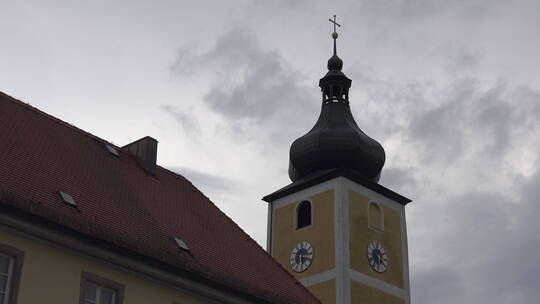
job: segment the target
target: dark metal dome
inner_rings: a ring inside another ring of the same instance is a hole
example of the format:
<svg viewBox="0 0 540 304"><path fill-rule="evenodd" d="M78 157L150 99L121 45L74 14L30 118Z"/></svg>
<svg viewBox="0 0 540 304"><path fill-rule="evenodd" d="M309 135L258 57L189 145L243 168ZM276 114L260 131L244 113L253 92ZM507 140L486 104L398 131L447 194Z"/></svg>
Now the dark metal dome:
<svg viewBox="0 0 540 304"><path fill-rule="evenodd" d="M329 71L335 70L336 71L341 71L343 66L343 62L337 55L333 55L328 61L327 66Z"/></svg>
<svg viewBox="0 0 540 304"><path fill-rule="evenodd" d="M294 141L290 149L290 155L289 176L293 182L303 177L322 170L337 168L350 169L375 182L379 180L381 171L385 161L385 153L383 147L375 140L366 135L357 125L350 110L348 94L352 82L341 70L344 62L336 55L336 36L334 42L334 54L328 61L328 72L319 82L323 97L322 109L318 120L315 125L308 133Z"/></svg>

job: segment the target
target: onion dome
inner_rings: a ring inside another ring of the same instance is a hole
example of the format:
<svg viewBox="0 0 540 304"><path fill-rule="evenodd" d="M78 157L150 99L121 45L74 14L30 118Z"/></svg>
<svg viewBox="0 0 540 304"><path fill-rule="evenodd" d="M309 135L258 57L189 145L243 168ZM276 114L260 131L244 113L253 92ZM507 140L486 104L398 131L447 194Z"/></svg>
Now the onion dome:
<svg viewBox="0 0 540 304"><path fill-rule="evenodd" d="M385 153L383 147L375 140L366 135L357 125L350 110L349 101L349 91L352 81L342 72L343 62L337 55L336 46L337 32L332 33L334 41L334 54L328 61L328 72L319 82L322 92L322 106L320 115L315 125L308 133L294 141L290 149L289 177L294 182L304 177L320 171L337 168L352 170L373 181L378 182L385 160Z"/></svg>

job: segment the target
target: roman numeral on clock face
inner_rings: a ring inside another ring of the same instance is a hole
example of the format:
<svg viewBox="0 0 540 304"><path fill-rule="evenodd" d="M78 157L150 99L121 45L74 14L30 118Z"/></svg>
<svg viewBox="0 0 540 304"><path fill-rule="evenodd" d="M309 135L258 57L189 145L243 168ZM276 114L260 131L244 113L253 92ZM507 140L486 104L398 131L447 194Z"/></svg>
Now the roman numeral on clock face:
<svg viewBox="0 0 540 304"><path fill-rule="evenodd" d="M377 272L381 273L386 271L388 267L388 258L385 251L383 247L380 243L373 241L368 244L367 249L367 256L368 262L372 269Z"/></svg>
<svg viewBox="0 0 540 304"><path fill-rule="evenodd" d="M297 244L292 250L290 256L290 265L292 270L296 272L302 272L308 269L311 264L312 264L314 256L314 249L308 241L302 241Z"/></svg>

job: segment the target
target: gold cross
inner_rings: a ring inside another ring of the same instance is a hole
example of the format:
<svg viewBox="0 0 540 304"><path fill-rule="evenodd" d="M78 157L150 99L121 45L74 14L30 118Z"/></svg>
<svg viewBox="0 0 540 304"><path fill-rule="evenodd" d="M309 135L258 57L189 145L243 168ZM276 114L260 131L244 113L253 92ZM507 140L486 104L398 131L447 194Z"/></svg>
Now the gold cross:
<svg viewBox="0 0 540 304"><path fill-rule="evenodd" d="M333 15L333 20L331 19L328 20L332 23L333 23L334 29L334 33L336 33L336 26L340 27L341 25L336 22L336 15Z"/></svg>

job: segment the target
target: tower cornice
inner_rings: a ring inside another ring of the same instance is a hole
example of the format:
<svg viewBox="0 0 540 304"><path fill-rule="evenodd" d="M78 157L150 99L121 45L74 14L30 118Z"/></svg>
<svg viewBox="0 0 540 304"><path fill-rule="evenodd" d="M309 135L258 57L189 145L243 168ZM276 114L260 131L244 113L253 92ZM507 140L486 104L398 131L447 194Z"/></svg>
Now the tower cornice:
<svg viewBox="0 0 540 304"><path fill-rule="evenodd" d="M370 180L352 170L339 168L320 171L300 179L274 192L263 197L263 200L270 203L278 199L310 187L324 182L331 179L342 176L351 180L369 189L393 200L404 206L411 202L412 200L396 192Z"/></svg>

